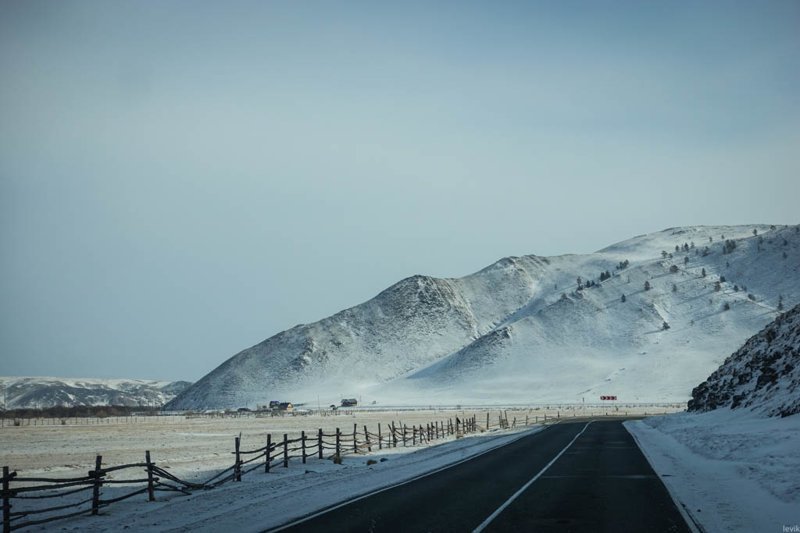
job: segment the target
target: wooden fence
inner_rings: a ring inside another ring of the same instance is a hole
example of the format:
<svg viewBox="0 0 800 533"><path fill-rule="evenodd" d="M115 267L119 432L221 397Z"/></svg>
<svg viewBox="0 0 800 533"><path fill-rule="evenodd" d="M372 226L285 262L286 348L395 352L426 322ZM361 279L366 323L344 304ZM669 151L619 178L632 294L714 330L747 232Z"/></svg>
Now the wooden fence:
<svg viewBox="0 0 800 533"><path fill-rule="evenodd" d="M89 471L86 476L62 479L17 476L17 472L10 472L8 466L3 466L2 483L3 533L80 515L97 515L100 510L112 504L138 495L147 494L147 501L154 501L156 492L165 491L189 494L193 491L211 489L230 481L241 481L243 475L259 470L269 473L271 469L278 467L288 468L292 459L304 463L309 459L332 459L338 463L343 455L363 453L388 448L425 445L437 440L498 428L502 429L523 425L515 417L510 424L505 413L501 413L494 422L487 413L485 424L479 424L476 416L435 421L424 425L411 425L392 422L386 425L378 424L376 433L369 431L367 427L354 424L352 432L336 428L335 433L325 433L320 428L314 433L301 432L300 437L290 439L286 433L279 440L267 433L264 446L248 450L242 450L241 436L234 438L234 464L202 482L194 482L181 479L153 462L149 451L145 452L144 462L106 467L102 463L102 456L97 455L94 469ZM107 474L131 469L142 474L137 479L110 479ZM102 488L116 486L115 494L129 488L122 494L104 497ZM532 420L526 415L524 425L539 422L539 416ZM55 500L59 505L47 505Z"/></svg>

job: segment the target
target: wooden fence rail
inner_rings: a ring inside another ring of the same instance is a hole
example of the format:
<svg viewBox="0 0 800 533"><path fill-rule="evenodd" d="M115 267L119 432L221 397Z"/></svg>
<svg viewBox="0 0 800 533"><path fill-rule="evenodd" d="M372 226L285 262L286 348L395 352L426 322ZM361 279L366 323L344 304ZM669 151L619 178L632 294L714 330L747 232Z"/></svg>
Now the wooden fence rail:
<svg viewBox="0 0 800 533"><path fill-rule="evenodd" d="M242 476L263 467L266 474L279 465L288 468L292 458L300 459L304 465L309 458L323 459L327 451L329 458L338 461L345 455L371 452L375 448L425 445L436 440L454 437L459 438L465 434L509 427L508 418L501 413L497 424L491 424L487 414L486 426L480 427L475 417L441 420L409 427L401 422L392 422L384 428L379 422L376 432L371 432L365 425L362 432L355 423L352 432L345 433L338 427L334 433L326 433L320 428L315 435L308 435L303 430L298 438L289 439L287 433L279 440L274 440L272 434L267 434L265 446L249 450L242 450L241 435L234 437L234 463L203 482L194 482L181 479L152 461L150 450L145 451L145 462L103 467L101 455L96 456L94 469L87 472L86 476L69 478L21 477L4 465L2 476L2 496L3 533L82 515L97 515L104 507L146 493L148 501L155 501L157 492L178 492L190 495L192 491L212 489L230 481L241 481ZM30 509L14 510L14 502L18 501L17 507L25 507L35 501L54 499L63 497L66 503ZM133 486L131 491L108 498L103 498L103 487L119 485ZM135 479L111 479L107 474L130 469L141 471L143 476ZM84 497L81 493L90 490L92 496ZM525 425L530 421L526 416Z"/></svg>

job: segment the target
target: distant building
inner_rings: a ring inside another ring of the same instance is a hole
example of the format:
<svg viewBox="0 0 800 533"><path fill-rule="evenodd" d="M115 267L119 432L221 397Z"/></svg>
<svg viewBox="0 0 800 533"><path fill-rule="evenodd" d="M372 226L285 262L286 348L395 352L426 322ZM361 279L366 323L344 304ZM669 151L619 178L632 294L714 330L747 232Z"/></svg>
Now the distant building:
<svg viewBox="0 0 800 533"><path fill-rule="evenodd" d="M342 399L341 402L341 406L344 407L352 407L357 406L357 402L358 403L356 399Z"/></svg>
<svg viewBox="0 0 800 533"><path fill-rule="evenodd" d="M278 410L289 412L292 412L294 408L293 404L289 402L280 402L278 406Z"/></svg>

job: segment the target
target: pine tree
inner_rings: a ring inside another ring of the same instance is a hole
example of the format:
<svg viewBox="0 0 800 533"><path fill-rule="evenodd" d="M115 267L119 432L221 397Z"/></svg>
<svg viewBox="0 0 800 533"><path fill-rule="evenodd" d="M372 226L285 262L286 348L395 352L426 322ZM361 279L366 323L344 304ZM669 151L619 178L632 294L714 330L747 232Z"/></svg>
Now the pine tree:
<svg viewBox="0 0 800 533"><path fill-rule="evenodd" d="M669 325L665 320L662 325L662 329L665 330L671 329Z"/></svg>
<svg viewBox="0 0 800 533"><path fill-rule="evenodd" d="M705 268L702 268L701 272L701 276L704 277L706 277L706 272Z"/></svg>
<svg viewBox="0 0 800 533"><path fill-rule="evenodd" d="M621 302L624 303L626 302L626 295L624 294L622 294L621 298Z"/></svg>
<svg viewBox="0 0 800 533"><path fill-rule="evenodd" d="M677 292L678 288L677 290L677 285L673 283L672 286L672 291L673 293Z"/></svg>
<svg viewBox="0 0 800 533"><path fill-rule="evenodd" d="M649 281L645 281L644 285L644 289L645 291L649 291L651 289L651 285L650 285Z"/></svg>

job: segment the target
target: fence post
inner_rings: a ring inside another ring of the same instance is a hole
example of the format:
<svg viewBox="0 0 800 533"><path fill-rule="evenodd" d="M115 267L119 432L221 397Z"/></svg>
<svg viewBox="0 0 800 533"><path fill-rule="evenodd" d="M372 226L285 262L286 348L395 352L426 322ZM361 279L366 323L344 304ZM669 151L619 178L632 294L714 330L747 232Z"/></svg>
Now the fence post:
<svg viewBox="0 0 800 533"><path fill-rule="evenodd" d="M412 446L415 446L416 444L417 427L415 426L416 425L412 426Z"/></svg>
<svg viewBox="0 0 800 533"><path fill-rule="evenodd" d="M396 435L395 424L393 420L391 423L391 431L393 447L397 448L397 439Z"/></svg>
<svg viewBox="0 0 800 533"><path fill-rule="evenodd" d="M340 445L340 441L341 435L340 428L336 427L336 441L335 445L336 451L336 456L337 458L341 457L340 452L341 452Z"/></svg>
<svg viewBox="0 0 800 533"><path fill-rule="evenodd" d="M306 465L306 438L305 431L301 431L301 443L302 459L302 463Z"/></svg>
<svg viewBox="0 0 800 533"><path fill-rule="evenodd" d="M486 418L486 429L488 432L490 420L490 415L487 411Z"/></svg>
<svg viewBox="0 0 800 533"><path fill-rule="evenodd" d="M283 445L284 453L283 464L284 468L288 468L289 459L288 442L288 434L284 434L283 437Z"/></svg>
<svg viewBox="0 0 800 533"><path fill-rule="evenodd" d="M366 425L364 425L364 431L367 448L368 452L372 452L369 436L368 430Z"/></svg>
<svg viewBox="0 0 800 533"><path fill-rule="evenodd" d="M151 460L150 450L145 451L145 459L147 467L148 481L148 501L155 501L154 490L153 467Z"/></svg>
<svg viewBox="0 0 800 533"><path fill-rule="evenodd" d="M10 533L11 529L10 518L11 507L12 507L10 502L11 496L9 485L11 479L16 476L16 472L10 474L8 465L3 467L2 488L2 495L3 503L2 501L3 513L3 533Z"/></svg>
<svg viewBox="0 0 800 533"><path fill-rule="evenodd" d="M323 459L323 432L322 428L318 428L318 457L319 459Z"/></svg>
<svg viewBox="0 0 800 533"><path fill-rule="evenodd" d="M272 449L271 434L267 434L267 440L265 456L265 473L270 473L271 453Z"/></svg>
<svg viewBox="0 0 800 533"><path fill-rule="evenodd" d="M378 440L379 450L382 450L382 440L381 429L381 425L382 424L378 423Z"/></svg>
<svg viewBox="0 0 800 533"><path fill-rule="evenodd" d="M234 481L241 481L241 474L240 451L240 437L235 437L235 454L234 477Z"/></svg>
<svg viewBox="0 0 800 533"><path fill-rule="evenodd" d="M525 424L526 428L529 424L529 415L526 414Z"/></svg>
<svg viewBox="0 0 800 533"><path fill-rule="evenodd" d="M353 447L354 453L358 453L357 444L357 424L354 424L353 438L354 442L353 443Z"/></svg>
<svg viewBox="0 0 800 533"><path fill-rule="evenodd" d="M99 511L100 497L100 489L102 482L102 472L101 468L102 460L102 456L98 455L96 459L95 471L90 471L89 475L93 478L93 487L92 508L91 515L97 515Z"/></svg>
<svg viewBox="0 0 800 533"><path fill-rule="evenodd" d="M407 444L406 431L407 429L405 424L403 424L403 446L405 447Z"/></svg>

